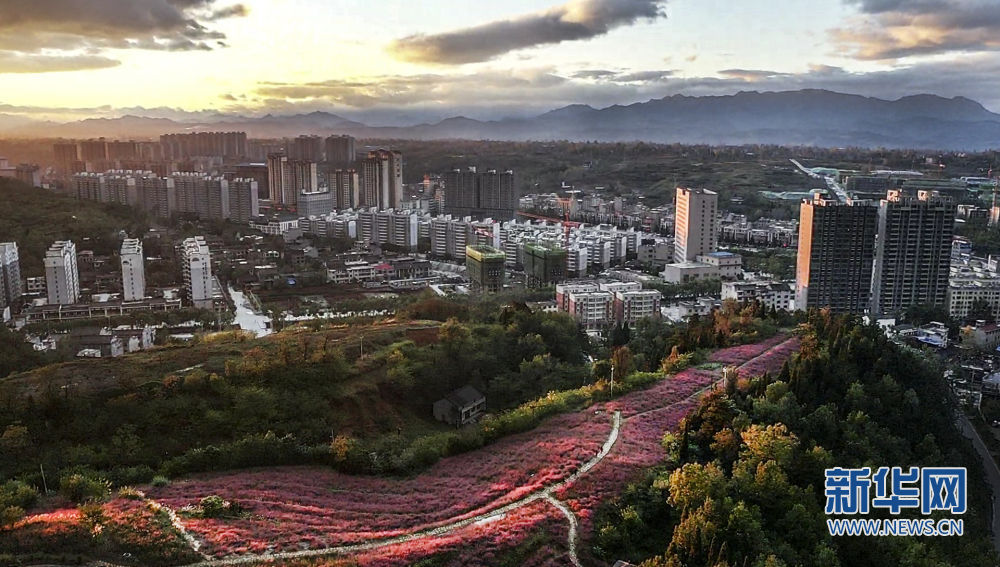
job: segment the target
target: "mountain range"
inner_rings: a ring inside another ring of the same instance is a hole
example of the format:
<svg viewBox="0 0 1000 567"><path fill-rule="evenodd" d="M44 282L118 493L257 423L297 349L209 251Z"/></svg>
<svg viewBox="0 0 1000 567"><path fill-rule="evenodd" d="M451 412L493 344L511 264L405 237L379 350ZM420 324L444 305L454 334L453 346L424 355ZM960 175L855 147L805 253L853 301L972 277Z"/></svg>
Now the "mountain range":
<svg viewBox="0 0 1000 567"><path fill-rule="evenodd" d="M746 91L724 96L696 96L674 95L639 103L598 108L585 105L569 105L534 117L485 121L458 116L431 123L396 126L371 126L326 112L255 117L219 114L198 116L197 120L180 120L130 114L115 118L95 118L63 123L28 120L20 116L0 114L0 137L65 137L154 138L160 134L206 130L240 130L255 138L274 138L310 134L348 134L363 138L431 139L643 141L669 143L812 145L826 147L881 147L956 150L978 150L1000 147L1000 115L967 98L921 94L890 100L812 89L795 91L771 92Z"/></svg>

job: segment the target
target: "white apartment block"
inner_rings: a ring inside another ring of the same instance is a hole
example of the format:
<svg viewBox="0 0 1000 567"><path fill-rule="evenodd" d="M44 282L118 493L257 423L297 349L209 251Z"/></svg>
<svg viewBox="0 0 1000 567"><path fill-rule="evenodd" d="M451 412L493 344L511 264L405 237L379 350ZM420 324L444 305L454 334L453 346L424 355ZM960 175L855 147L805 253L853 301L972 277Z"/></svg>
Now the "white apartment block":
<svg viewBox="0 0 1000 567"><path fill-rule="evenodd" d="M648 318L659 318L662 295L658 290L635 290L619 291L614 293L615 301L615 319L620 322L632 325L641 319Z"/></svg>
<svg viewBox="0 0 1000 567"><path fill-rule="evenodd" d="M47 250L44 260L47 293L49 305L70 305L80 302L80 291L79 274L77 264L77 254L75 244L71 241L56 241Z"/></svg>
<svg viewBox="0 0 1000 567"><path fill-rule="evenodd" d="M678 187L676 193L674 260L678 263L695 261L697 256L714 252L717 248L717 206L718 196L715 192L704 189L690 189Z"/></svg>
<svg viewBox="0 0 1000 567"><path fill-rule="evenodd" d="M785 310L795 310L794 300L795 296L794 284L786 282L762 281L727 281L722 283L721 299L732 299L742 303L758 301L769 308Z"/></svg>
<svg viewBox="0 0 1000 567"><path fill-rule="evenodd" d="M568 312L578 323L588 330L598 330L610 326L614 320L614 294L603 291L569 293Z"/></svg>
<svg viewBox="0 0 1000 567"><path fill-rule="evenodd" d="M15 242L0 243L0 310L4 307L14 305L24 293L23 285L22 287L18 247Z"/></svg>
<svg viewBox="0 0 1000 567"><path fill-rule="evenodd" d="M202 237L193 237L184 240L182 247L183 261L183 273L185 286L190 300L195 307L204 308L212 308L213 282L210 250Z"/></svg>
<svg viewBox="0 0 1000 567"><path fill-rule="evenodd" d="M140 301L145 298L145 290L146 284L145 280L143 247L140 239L124 239L120 252L123 288L123 301Z"/></svg>

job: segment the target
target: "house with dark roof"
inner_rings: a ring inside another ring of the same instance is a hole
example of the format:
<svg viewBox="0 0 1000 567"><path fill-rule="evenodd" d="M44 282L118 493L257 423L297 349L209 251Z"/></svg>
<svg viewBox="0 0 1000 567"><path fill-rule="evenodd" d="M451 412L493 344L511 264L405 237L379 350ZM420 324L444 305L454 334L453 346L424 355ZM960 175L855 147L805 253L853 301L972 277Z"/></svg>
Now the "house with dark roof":
<svg viewBox="0 0 1000 567"><path fill-rule="evenodd" d="M435 419L453 425L460 426L473 422L485 412L487 397L471 386L465 386L452 392L433 404L433 412Z"/></svg>

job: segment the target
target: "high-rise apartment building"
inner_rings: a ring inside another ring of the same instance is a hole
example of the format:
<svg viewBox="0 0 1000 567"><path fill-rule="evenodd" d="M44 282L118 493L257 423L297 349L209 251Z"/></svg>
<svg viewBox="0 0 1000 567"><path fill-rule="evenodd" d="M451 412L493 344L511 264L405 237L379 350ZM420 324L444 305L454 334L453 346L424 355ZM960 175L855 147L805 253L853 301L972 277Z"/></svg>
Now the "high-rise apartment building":
<svg viewBox="0 0 1000 567"><path fill-rule="evenodd" d="M290 184L290 173L287 155L280 153L273 153L268 155L267 160L269 199L274 205L279 205L284 203L285 186Z"/></svg>
<svg viewBox="0 0 1000 567"><path fill-rule="evenodd" d="M297 160L292 160L288 162L288 184L284 187L283 198L283 204L289 208L297 208L298 196L302 193L315 193L319 191L318 174L318 170L317 163L313 161Z"/></svg>
<svg viewBox="0 0 1000 567"><path fill-rule="evenodd" d="M79 274L77 264L77 256L75 244L71 241L56 241L49 247L44 258L46 284L48 303L54 305L69 305L79 302L80 294Z"/></svg>
<svg viewBox="0 0 1000 567"><path fill-rule="evenodd" d="M480 172L473 166L464 170L456 169L443 175L444 189L444 203L445 213L478 218L488 217L503 221L512 220L516 214L518 202L514 181L514 175L512 171L489 170Z"/></svg>
<svg viewBox="0 0 1000 567"><path fill-rule="evenodd" d="M251 219L260 215L258 181L250 178L235 178L229 182L229 220L238 223L246 223Z"/></svg>
<svg viewBox="0 0 1000 567"><path fill-rule="evenodd" d="M185 286L189 299L195 307L208 309L212 307L213 287L211 256L209 249L202 236L189 238L184 240L182 246L183 263L182 267Z"/></svg>
<svg viewBox="0 0 1000 567"><path fill-rule="evenodd" d="M798 246L795 305L797 309L829 308L835 312L862 313L868 308L869 303L877 226L877 207L869 201L852 202L845 204L817 196L812 200L804 200L801 205Z"/></svg>
<svg viewBox="0 0 1000 567"><path fill-rule="evenodd" d="M304 161L319 162L323 161L324 147L325 149L323 138L313 135L303 135L297 137L288 144L289 150L289 158L297 160Z"/></svg>
<svg viewBox="0 0 1000 567"><path fill-rule="evenodd" d="M229 183L225 178L212 176L195 172L174 173L172 177L174 185L176 212L194 214L198 219L209 220L222 220L230 218L230 208Z"/></svg>
<svg viewBox="0 0 1000 567"><path fill-rule="evenodd" d="M108 159L108 146L107 141L103 138L93 139L80 142L80 157L82 161L89 162L100 162Z"/></svg>
<svg viewBox="0 0 1000 567"><path fill-rule="evenodd" d="M0 246L0 310L7 306L18 307L17 303L24 292L21 279L20 265L18 248L16 242L2 242Z"/></svg>
<svg viewBox="0 0 1000 567"><path fill-rule="evenodd" d="M403 186L402 157L399 151L381 150L369 152L367 158L360 161L359 168L360 196L362 206L384 209L399 208L403 200Z"/></svg>
<svg viewBox="0 0 1000 567"><path fill-rule="evenodd" d="M717 251L717 208L718 194L706 189L691 189L678 187L676 193L674 259L678 263L697 261L698 256Z"/></svg>
<svg viewBox="0 0 1000 567"><path fill-rule="evenodd" d="M324 190L313 192L303 192L298 195L297 212L301 217L322 216L326 216L334 210L334 192L324 188Z"/></svg>
<svg viewBox="0 0 1000 567"><path fill-rule="evenodd" d="M901 190L890 190L886 198L881 201L878 211L878 233L872 282L871 313L877 315L898 313L914 305L946 305L949 284L950 256L956 208L953 200L931 191L918 191L916 196L907 195Z"/></svg>
<svg viewBox="0 0 1000 567"><path fill-rule="evenodd" d="M79 161L79 149L76 142L58 142L53 145L54 156L56 166L64 176L73 173L75 163Z"/></svg>
<svg viewBox="0 0 1000 567"><path fill-rule="evenodd" d="M123 294L124 301L142 301L145 297L145 289L146 285L144 267L144 259L142 241L138 239L127 238L123 241L120 251L120 260L122 272Z"/></svg>
<svg viewBox="0 0 1000 567"><path fill-rule="evenodd" d="M169 160L178 160L196 157L221 157L229 160L250 155L248 149L247 136L245 132L196 132L184 134L169 134L160 136L160 143L162 147L163 158Z"/></svg>
<svg viewBox="0 0 1000 567"><path fill-rule="evenodd" d="M138 207L158 218L169 218L176 210L176 196L174 180L167 177L162 177L151 172L141 172L135 176Z"/></svg>
<svg viewBox="0 0 1000 567"><path fill-rule="evenodd" d="M356 170L352 169L337 169L331 175L329 184L334 197L334 209L351 209L360 207L360 185L359 176Z"/></svg>
<svg viewBox="0 0 1000 567"><path fill-rule="evenodd" d="M325 159L328 165L331 170L353 168L356 157L355 138L345 135L343 136L331 136L325 139Z"/></svg>

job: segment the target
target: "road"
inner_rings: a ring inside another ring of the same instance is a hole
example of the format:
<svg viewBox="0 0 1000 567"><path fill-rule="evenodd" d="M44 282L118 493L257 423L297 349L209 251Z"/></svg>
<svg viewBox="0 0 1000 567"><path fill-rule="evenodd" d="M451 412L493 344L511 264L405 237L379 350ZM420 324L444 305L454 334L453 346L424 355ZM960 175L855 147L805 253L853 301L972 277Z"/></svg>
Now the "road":
<svg viewBox="0 0 1000 567"><path fill-rule="evenodd" d="M228 292L235 306L235 320L242 330L253 332L258 337L270 334L272 332L269 326L270 319L265 315L260 314L254 311L250 303L243 292L238 291L229 285Z"/></svg>
<svg viewBox="0 0 1000 567"><path fill-rule="evenodd" d="M995 549L1000 553L1000 497L1000 469L985 444L972 424L964 413L960 413L958 424L964 436L972 440L973 445L983 461L987 481L990 483L992 491L992 520L991 524L992 538Z"/></svg>
<svg viewBox="0 0 1000 567"><path fill-rule="evenodd" d="M794 159L789 160L799 169L810 177L817 179L824 179L829 189L840 202L845 203L848 201L848 196L844 188L832 177L824 176L815 172L811 169L804 166L798 161Z"/></svg>

